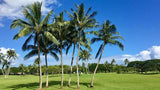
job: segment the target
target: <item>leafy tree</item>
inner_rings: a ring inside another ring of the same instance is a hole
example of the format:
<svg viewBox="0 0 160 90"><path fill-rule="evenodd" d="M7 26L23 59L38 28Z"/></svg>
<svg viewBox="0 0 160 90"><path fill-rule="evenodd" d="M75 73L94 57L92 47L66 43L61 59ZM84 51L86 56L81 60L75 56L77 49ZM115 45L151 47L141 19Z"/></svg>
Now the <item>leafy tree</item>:
<svg viewBox="0 0 160 90"><path fill-rule="evenodd" d="M17 39L25 36L29 36L28 37L23 46L24 46L32 40L30 39L34 39L35 43L36 44L37 44L38 53L40 74L39 81L39 89L42 89L42 79L41 64L40 53L39 36L43 33L45 36L46 37L50 40L56 43L57 43L57 40L55 38L50 32L46 31L45 30L48 25L48 23L49 19L52 14L53 10L52 10L43 18L41 11L42 3L38 2L35 2L34 4L24 7L23 8L23 15L24 15L26 19L25 19L26 21L19 19L14 20L11 25L11 29L18 28L20 27L20 29L19 33L15 35L14 39L18 40ZM23 49L25 49L24 47Z"/></svg>
<svg viewBox="0 0 160 90"><path fill-rule="evenodd" d="M88 9L86 13L85 12L84 4L83 3L79 5L75 4L76 10L72 9L71 8L72 14L66 11L67 12L74 23L74 27L75 25L78 32L78 52L76 64L77 68L77 88L80 88L79 83L79 75L78 70L79 72L78 67L79 55L80 49L80 45L81 33L84 33L84 30L95 27L96 21L93 17L98 13L96 12L92 12L94 13L89 14L91 10L91 7Z"/></svg>
<svg viewBox="0 0 160 90"><path fill-rule="evenodd" d="M11 69L10 73L15 75L18 74L19 70L19 68L17 67L11 67Z"/></svg>
<svg viewBox="0 0 160 90"><path fill-rule="evenodd" d="M124 40L123 39L120 35L119 37L119 34L116 29L115 25L111 25L110 21L108 20L109 21L105 21L103 24L101 29L100 30L99 29L97 33L97 31L92 32L98 37L94 37L92 40L92 43L99 41L103 41L103 43L101 44L99 49L96 55L96 58L99 56L98 62L93 75L91 82L91 87L93 87L93 83L94 77L98 67L100 61L105 47L107 44L116 45L118 45L120 48L121 49L123 50L123 44L119 41L116 39L120 39ZM100 57L99 55L100 53Z"/></svg>

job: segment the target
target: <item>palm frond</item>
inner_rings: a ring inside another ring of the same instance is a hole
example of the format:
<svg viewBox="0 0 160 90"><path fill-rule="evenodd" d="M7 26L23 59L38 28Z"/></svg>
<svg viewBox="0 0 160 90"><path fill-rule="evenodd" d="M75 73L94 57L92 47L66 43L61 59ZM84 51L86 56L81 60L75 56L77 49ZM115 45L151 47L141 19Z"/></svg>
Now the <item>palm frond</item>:
<svg viewBox="0 0 160 90"><path fill-rule="evenodd" d="M60 44L59 43L57 40L50 32L46 31L44 34L47 39L48 37L48 39L56 44Z"/></svg>
<svg viewBox="0 0 160 90"><path fill-rule="evenodd" d="M24 60L26 60L36 55L38 55L38 50L33 50L28 53L28 54L24 56Z"/></svg>
<svg viewBox="0 0 160 90"><path fill-rule="evenodd" d="M57 61L59 61L59 58L56 53L52 52L50 52L50 55L54 57L56 60Z"/></svg>
<svg viewBox="0 0 160 90"><path fill-rule="evenodd" d="M30 42L33 37L31 34L25 41L25 42L22 47L22 50L25 51L26 49L27 44Z"/></svg>
<svg viewBox="0 0 160 90"><path fill-rule="evenodd" d="M96 59L98 57L102 50L104 44L101 44L97 53L95 57Z"/></svg>

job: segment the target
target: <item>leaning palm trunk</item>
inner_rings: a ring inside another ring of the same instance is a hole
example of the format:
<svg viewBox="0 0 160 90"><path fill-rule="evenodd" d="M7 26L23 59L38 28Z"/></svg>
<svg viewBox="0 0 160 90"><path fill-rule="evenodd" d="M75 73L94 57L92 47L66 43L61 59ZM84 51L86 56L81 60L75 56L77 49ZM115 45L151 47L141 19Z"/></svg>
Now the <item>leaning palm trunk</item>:
<svg viewBox="0 0 160 90"><path fill-rule="evenodd" d="M38 48L37 46L38 51L38 55L39 63L39 89L41 90L42 88L42 76L41 63L40 54L40 50L39 39L39 35L37 35L37 40Z"/></svg>
<svg viewBox="0 0 160 90"><path fill-rule="evenodd" d="M1 70L3 75L4 75L4 71L2 66Z"/></svg>
<svg viewBox="0 0 160 90"><path fill-rule="evenodd" d="M87 74L89 74L89 64L87 59L88 70Z"/></svg>
<svg viewBox="0 0 160 90"><path fill-rule="evenodd" d="M72 57L71 64L71 69L69 79L68 83L68 87L70 87L71 78L72 72L72 67L74 58L75 48L75 43L74 45Z"/></svg>
<svg viewBox="0 0 160 90"><path fill-rule="evenodd" d="M8 70L7 68L5 79L6 77L7 79L10 72L10 69L11 61L8 66Z"/></svg>
<svg viewBox="0 0 160 90"><path fill-rule="evenodd" d="M61 46L61 66L62 70L61 81L61 87L60 87L62 90L63 86L63 62L62 49L62 43Z"/></svg>
<svg viewBox="0 0 160 90"><path fill-rule="evenodd" d="M46 68L46 86L48 89L48 67L47 58L47 54L45 54L45 58Z"/></svg>
<svg viewBox="0 0 160 90"><path fill-rule="evenodd" d="M93 87L93 83L96 72L99 65L99 63L101 59L104 49L106 44L104 42L103 50L102 48L101 54L99 58L98 62L94 71L94 74L93 74L90 87Z"/></svg>
<svg viewBox="0 0 160 90"><path fill-rule="evenodd" d="M77 60L76 64L77 70L77 89L81 88L80 87L79 84L79 78L78 65L79 57L80 45L80 30L79 33L79 38L78 51Z"/></svg>

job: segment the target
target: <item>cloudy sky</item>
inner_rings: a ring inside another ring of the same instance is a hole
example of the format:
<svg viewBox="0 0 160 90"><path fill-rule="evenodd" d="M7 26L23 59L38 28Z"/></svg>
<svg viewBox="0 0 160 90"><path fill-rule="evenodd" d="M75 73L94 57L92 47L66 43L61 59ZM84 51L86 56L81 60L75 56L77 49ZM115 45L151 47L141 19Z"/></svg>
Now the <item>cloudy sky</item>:
<svg viewBox="0 0 160 90"><path fill-rule="evenodd" d="M26 5L31 4L36 1L42 1L43 3L42 7L42 11L44 15L49 11L54 8L54 13L58 14L58 13L63 11L65 10L70 11L70 8L74 8L74 4L77 4L84 3L86 8L92 7L93 11L97 11L98 13L96 17L95 17L99 24L102 24L104 20L111 20L113 24L115 24L122 37L124 37L125 41L122 41L125 47L124 51L121 51L118 47L114 46L111 46L107 45L104 52L101 62L102 63L104 63L107 59L109 62L114 58L118 64L123 64L123 59L127 58L131 61L137 60L141 60L156 59L160 58L160 41L159 37L160 29L160 4L159 6L160 1L158 0L103 0L0 0L0 46L1 52L5 53L7 49L11 48L12 49L13 49L18 53L19 57L15 62L14 60L13 66L17 66L22 63L26 65L31 64L32 64L34 60L37 57L34 57L28 60L24 61L23 58L26 53L27 55L27 52L23 52L21 49L22 44L23 44L26 37L22 38L18 40L17 41L13 40L13 36L18 32L18 29L10 30L10 25L13 20L19 18L24 19L24 18L21 12L21 7ZM92 55L92 60L89 62L97 62L97 61L94 57L96 53L101 42L99 42L90 46L94 48L91 53ZM68 55L63 54L64 56L64 64L70 64L72 49L71 49ZM60 64L60 62L55 61L50 55L49 58L50 65ZM65 13L65 18L67 21L70 17L66 14ZM44 57L41 58L44 59Z"/></svg>

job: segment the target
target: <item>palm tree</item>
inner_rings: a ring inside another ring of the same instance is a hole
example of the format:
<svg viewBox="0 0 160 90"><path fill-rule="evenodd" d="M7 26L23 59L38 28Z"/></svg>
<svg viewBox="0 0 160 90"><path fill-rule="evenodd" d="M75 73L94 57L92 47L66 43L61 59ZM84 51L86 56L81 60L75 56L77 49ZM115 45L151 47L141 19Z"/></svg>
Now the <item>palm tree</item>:
<svg viewBox="0 0 160 90"><path fill-rule="evenodd" d="M91 53L90 55L89 51L85 50L81 50L79 57L79 60L81 60L81 59L87 62L88 72L86 69L87 74L89 74L89 65L88 60L90 59Z"/></svg>
<svg viewBox="0 0 160 90"><path fill-rule="evenodd" d="M22 64L20 64L19 68L21 72L21 75L23 75L25 70L25 66Z"/></svg>
<svg viewBox="0 0 160 90"><path fill-rule="evenodd" d="M78 31L77 31L75 26L72 25L74 25L72 20L70 23L70 24L69 28L67 29L71 31L70 36L69 34L69 38L67 38L67 41L69 44L66 50L66 53L67 55L70 48L72 45L73 43L73 50L72 55L71 64L70 71L71 69L70 74L68 84L67 86L70 87L71 78L72 72L73 61L74 59L75 47L79 45L77 45L79 37L78 35ZM80 44L86 48L91 51L91 47L89 46L90 44L88 39L86 38L85 37L86 32L85 34L84 32L82 33L81 34Z"/></svg>
<svg viewBox="0 0 160 90"><path fill-rule="evenodd" d="M114 72L114 70L113 68L115 61L116 63L115 59L112 59L111 64L112 72Z"/></svg>
<svg viewBox="0 0 160 90"><path fill-rule="evenodd" d="M91 82L91 86L89 87L93 87L93 82L95 75L96 72L100 61L105 47L107 44L116 45L118 45L120 48L121 49L123 50L123 44L119 41L116 39L120 39L124 40L123 39L120 35L119 37L120 34L116 31L116 29L115 25L111 25L111 23L108 19L108 21L105 21L102 26L102 29L98 30L98 33L97 31L93 31L93 33L98 37L94 37L92 40L92 43L95 43L97 41L102 41L103 43L101 44L99 49L97 53L95 58L97 58L99 56L99 58L95 69L94 72ZM100 54L100 56L98 55Z"/></svg>
<svg viewBox="0 0 160 90"><path fill-rule="evenodd" d="M86 13L85 12L84 4L83 3L79 5L75 4L76 10L71 9L72 13L72 14L66 11L67 12L74 23L74 27L75 25L78 32L78 51L76 64L77 70L77 88L80 88L79 84L79 80L78 65L79 58L80 46L80 42L81 34L84 33L84 30L95 27L96 21L93 17L98 13L96 12L94 12L89 15L90 11L91 11L91 7L88 9Z"/></svg>
<svg viewBox="0 0 160 90"><path fill-rule="evenodd" d="M63 68L63 52L62 52L65 47L68 46L67 41L67 37L68 37L70 33L67 29L68 29L70 21L69 23L69 21L65 21L63 16L63 12L59 13L59 16L55 16L55 21L52 26L52 34L56 36L59 41L60 44L58 46L60 49L61 63L62 74L61 75L61 87L60 87L62 90L63 86L63 71L64 73Z"/></svg>
<svg viewBox="0 0 160 90"><path fill-rule="evenodd" d="M70 87L71 77L72 73L73 59L74 61L75 48L77 44L78 40L76 28L71 26L70 24L70 30L73 30L71 31L72 33L69 38L68 42L69 44L66 50L66 54L68 54L68 52L72 45L73 44L72 58L71 61L70 74L68 82L68 87Z"/></svg>
<svg viewBox="0 0 160 90"><path fill-rule="evenodd" d="M57 45L56 45L43 36L40 36L39 41L40 46L40 50L45 57L46 69L46 86L48 89L48 66L47 55L50 54L52 56L58 61L59 59L56 53L57 52L59 52L59 49L57 47ZM32 45L28 45L26 46L26 50L28 50L33 49L26 55L25 55L24 59L28 59L35 55L38 55L37 51L38 51L36 46ZM39 65L39 58L36 58L35 62L34 63L38 65Z"/></svg>
<svg viewBox="0 0 160 90"><path fill-rule="evenodd" d="M17 19L13 21L11 25L11 29L18 28L20 27L20 29L19 33L15 35L14 39L17 40L17 39L25 36L29 36L26 40L23 46L30 42L32 38L33 39L34 39L36 45L37 43L37 47L38 53L40 74L39 81L39 89L42 89L42 75L41 64L40 53L39 36L43 33L45 36L47 38L55 43L58 43L56 39L51 33L46 30L47 26L48 26L48 22L50 18L50 17L52 14L53 10L50 11L44 18L44 20L41 12L42 3L38 2L35 2L34 4L24 7L23 8L23 15L24 15L26 19L25 20L27 21L25 21L21 19Z"/></svg>
<svg viewBox="0 0 160 90"><path fill-rule="evenodd" d="M127 58L124 60L126 66L127 64L128 66L129 60Z"/></svg>
<svg viewBox="0 0 160 90"><path fill-rule="evenodd" d="M107 60L104 64L105 68L105 74L107 70L108 71L110 72L111 70L111 64L107 63L109 62Z"/></svg>
<svg viewBox="0 0 160 90"><path fill-rule="evenodd" d="M7 74L7 79L10 72L10 68L12 60L15 60L17 58L17 54L16 54L15 50L8 49L10 50L7 51L6 58L8 59L8 63Z"/></svg>
<svg viewBox="0 0 160 90"><path fill-rule="evenodd" d="M112 59L111 64L112 65L116 62L115 59Z"/></svg>
<svg viewBox="0 0 160 90"><path fill-rule="evenodd" d="M5 59L4 58L2 65L2 69L4 72L4 78L7 78L7 73L9 62Z"/></svg>

